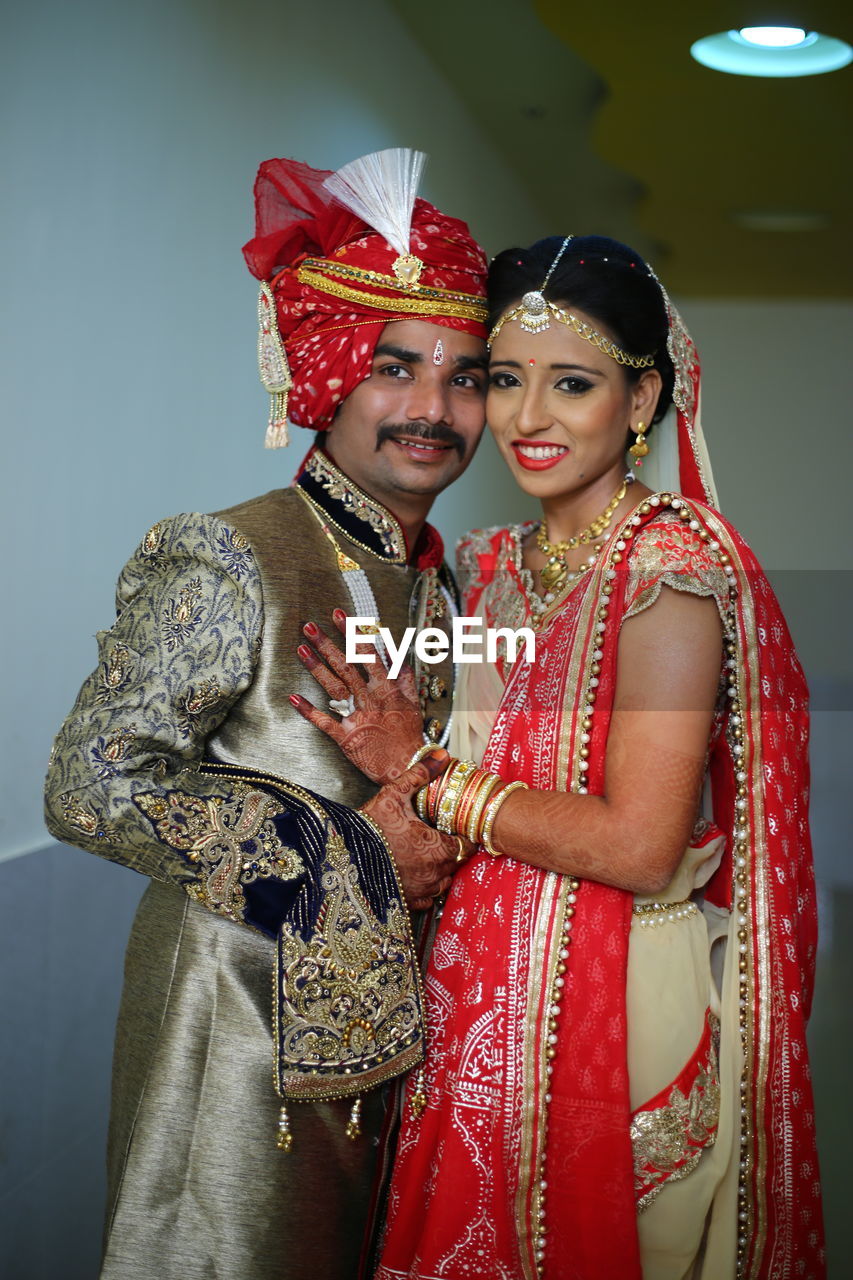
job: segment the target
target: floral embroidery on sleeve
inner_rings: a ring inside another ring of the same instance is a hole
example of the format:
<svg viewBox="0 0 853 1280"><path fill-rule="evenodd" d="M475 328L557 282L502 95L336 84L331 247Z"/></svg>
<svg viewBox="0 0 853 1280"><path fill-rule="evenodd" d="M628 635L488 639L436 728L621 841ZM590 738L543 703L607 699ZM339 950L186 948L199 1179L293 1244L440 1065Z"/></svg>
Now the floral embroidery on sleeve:
<svg viewBox="0 0 853 1280"><path fill-rule="evenodd" d="M645 526L633 541L628 567L628 579L624 619L648 609L657 599L663 586L705 597L713 596L723 617L729 609L729 589L727 577L718 559L697 530L693 529L674 512L663 512L659 518Z"/></svg>
<svg viewBox="0 0 853 1280"><path fill-rule="evenodd" d="M100 664L84 685L52 751L46 791L48 825L55 836L124 863L145 874L190 886L199 876L178 845L157 832L148 821L137 797L167 796L166 784L180 777L182 794L192 792L202 807L223 800L221 782L197 774L207 739L252 680L262 628L263 610L260 576L246 537L212 516L188 515L160 522L150 529L120 576L117 594L118 618L110 630L99 634Z"/></svg>

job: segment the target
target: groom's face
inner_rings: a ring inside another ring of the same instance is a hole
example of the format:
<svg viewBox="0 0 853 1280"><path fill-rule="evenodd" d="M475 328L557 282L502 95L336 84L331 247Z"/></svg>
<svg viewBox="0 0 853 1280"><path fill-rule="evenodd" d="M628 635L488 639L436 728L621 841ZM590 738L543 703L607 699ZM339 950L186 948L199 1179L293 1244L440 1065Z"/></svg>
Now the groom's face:
<svg viewBox="0 0 853 1280"><path fill-rule="evenodd" d="M375 350L370 375L345 399L325 436L324 447L338 466L360 487L392 510L402 495L435 496L460 475L469 464L484 428L487 355L483 340L446 327L418 320L393 321L384 327Z"/></svg>

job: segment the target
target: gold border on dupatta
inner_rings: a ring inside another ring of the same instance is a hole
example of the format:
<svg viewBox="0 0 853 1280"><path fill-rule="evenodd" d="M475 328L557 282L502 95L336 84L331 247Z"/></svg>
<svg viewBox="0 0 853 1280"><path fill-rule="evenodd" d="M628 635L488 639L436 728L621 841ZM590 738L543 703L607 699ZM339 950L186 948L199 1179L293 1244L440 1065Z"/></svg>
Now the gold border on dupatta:
<svg viewBox="0 0 853 1280"><path fill-rule="evenodd" d="M740 605L735 607L737 698L741 708L743 757L734 765L747 773L748 822L737 825L745 825L747 899L752 898L752 927L747 929L746 973L747 979L747 1006L742 1028L743 1061L740 1159L747 1161L741 1186L746 1190L745 1220L739 1220L738 1235L746 1240L738 1261L738 1276L758 1275L766 1243L768 1227L766 1201L767 1149L762 1119L769 1069L770 1019L770 924L765 849L765 819L763 793L764 762L760 736L753 731L760 720L760 674L758 668L757 624L749 574L724 525L710 512L698 512L728 555L734 569ZM734 865L733 910L738 911L737 863Z"/></svg>
<svg viewBox="0 0 853 1280"><path fill-rule="evenodd" d="M516 1226L524 1280L539 1280L535 1259L540 1202L540 1178L547 1147L547 1113L544 1102L548 1087L548 1013L559 960L569 894L569 877L549 872L541 894L531 935L526 1021L529 1032L525 1037L522 1086L524 1091L516 1207ZM603 554L586 584L586 597L580 608L564 682L562 724L569 732L562 733L549 789L568 791L578 770L580 743L579 726L583 716L574 717L575 705L580 709L588 704L596 624L602 595L606 560ZM584 697L576 701L576 690L583 687ZM529 1080L533 1088L523 1088Z"/></svg>

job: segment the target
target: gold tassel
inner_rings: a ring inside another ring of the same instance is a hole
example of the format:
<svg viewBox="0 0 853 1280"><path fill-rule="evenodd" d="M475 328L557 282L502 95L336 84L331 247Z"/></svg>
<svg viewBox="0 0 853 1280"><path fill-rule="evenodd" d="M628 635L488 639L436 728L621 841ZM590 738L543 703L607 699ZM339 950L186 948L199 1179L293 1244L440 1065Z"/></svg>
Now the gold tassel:
<svg viewBox="0 0 853 1280"><path fill-rule="evenodd" d="M293 1136L290 1129L290 1123L286 1103L282 1103L279 1114L277 1141L276 1145L279 1150L288 1153L292 1150L293 1142Z"/></svg>
<svg viewBox="0 0 853 1280"><path fill-rule="evenodd" d="M286 447L289 442L287 415L288 392L271 392L269 420L265 438L265 448L271 448Z"/></svg>
<svg viewBox="0 0 853 1280"><path fill-rule="evenodd" d="M294 384L278 326L274 295L268 284L261 282L258 303L258 357L260 377L263 385L271 397L269 421L265 439L265 447L272 448L284 447L288 444L287 415L288 395Z"/></svg>
<svg viewBox="0 0 853 1280"><path fill-rule="evenodd" d="M360 1121L361 1117L362 1101L362 1097L356 1097L353 1103L349 1120L346 1127L346 1135L351 1141L355 1141L362 1135L362 1131Z"/></svg>

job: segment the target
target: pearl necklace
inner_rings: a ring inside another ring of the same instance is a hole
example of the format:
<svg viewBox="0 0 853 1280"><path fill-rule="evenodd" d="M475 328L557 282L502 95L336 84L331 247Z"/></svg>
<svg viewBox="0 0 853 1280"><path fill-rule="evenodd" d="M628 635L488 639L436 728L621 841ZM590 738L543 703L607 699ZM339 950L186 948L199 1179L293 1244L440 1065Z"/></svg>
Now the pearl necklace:
<svg viewBox="0 0 853 1280"><path fill-rule="evenodd" d="M541 522L536 532L536 545L548 559L540 574L543 587L552 598L559 593L570 578L575 578L592 565L592 561L575 571L569 571L564 558L568 551L595 541L607 530L611 523L616 509L626 494L628 485L633 481L633 475L628 475L622 482L604 511L599 515L580 533L560 542L550 542L547 536L545 522Z"/></svg>

